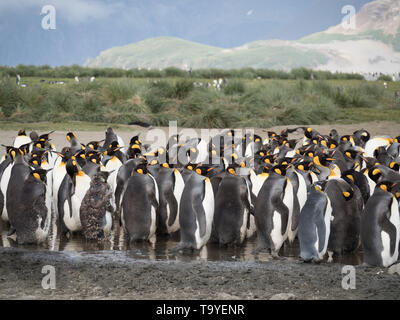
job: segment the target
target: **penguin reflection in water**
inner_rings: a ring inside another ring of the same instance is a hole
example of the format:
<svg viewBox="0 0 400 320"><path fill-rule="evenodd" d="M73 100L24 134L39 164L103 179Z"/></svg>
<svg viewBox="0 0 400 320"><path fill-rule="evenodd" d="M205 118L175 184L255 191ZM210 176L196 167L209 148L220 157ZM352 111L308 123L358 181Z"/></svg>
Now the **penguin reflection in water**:
<svg viewBox="0 0 400 320"><path fill-rule="evenodd" d="M113 208L110 202L113 192L107 181L109 174L108 172L99 172L94 175L90 184L90 188L83 199L80 209L80 217L82 225L82 232L86 239L102 239L110 233L112 229L112 220Z"/></svg>

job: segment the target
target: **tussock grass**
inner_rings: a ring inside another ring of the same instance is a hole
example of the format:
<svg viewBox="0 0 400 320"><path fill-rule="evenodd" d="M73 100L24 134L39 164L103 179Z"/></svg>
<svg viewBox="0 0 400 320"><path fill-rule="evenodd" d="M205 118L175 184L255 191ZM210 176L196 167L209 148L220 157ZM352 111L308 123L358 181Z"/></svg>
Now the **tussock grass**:
<svg viewBox="0 0 400 320"><path fill-rule="evenodd" d="M99 79L92 83L88 82L76 83L72 82L65 85L51 85L37 81L32 81L27 88L17 87L13 81L0 80L0 120L25 123L48 121L55 123L70 121L81 121L120 124L127 124L133 121L139 121L158 126L166 126L172 120L177 120L179 126L203 128L246 127L267 127L277 125L304 124L319 124L327 122L369 120L394 120L399 119L400 102L394 99L394 90L400 90L400 84L396 82L389 83L390 89L384 89L382 82L323 80L308 81L303 79L293 80L229 80L226 86L219 91L212 88L194 87L192 79L175 77L170 79L150 80L126 78L116 79ZM177 70L169 70L173 73Z"/></svg>

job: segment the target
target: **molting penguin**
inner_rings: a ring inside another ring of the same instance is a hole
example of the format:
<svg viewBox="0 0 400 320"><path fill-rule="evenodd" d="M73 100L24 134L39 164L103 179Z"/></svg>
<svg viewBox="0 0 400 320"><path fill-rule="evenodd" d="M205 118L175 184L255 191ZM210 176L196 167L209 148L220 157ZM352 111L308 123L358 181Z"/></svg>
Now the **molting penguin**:
<svg viewBox="0 0 400 320"><path fill-rule="evenodd" d="M293 210L293 187L289 179L285 175L287 169L283 166L275 166L270 171L269 177L264 183L258 195L255 205L255 219L257 230L257 234L258 242L256 250L269 249L274 256L277 256L280 249L284 242L287 238L289 229L291 228L291 217Z"/></svg>
<svg viewBox="0 0 400 320"><path fill-rule="evenodd" d="M157 184L153 176L147 170L146 164L141 164L134 169L131 176L127 182L126 189L123 196L121 206L121 219L122 225L128 233L131 244L136 241L149 241L154 244L156 240L156 214L159 203L159 193Z"/></svg>
<svg viewBox="0 0 400 320"><path fill-rule="evenodd" d="M181 199L179 211L179 219L181 240L176 249L195 249L200 250L208 241L210 239L214 214L214 197L213 188L209 178L194 172L189 177L185 184Z"/></svg>
<svg viewBox="0 0 400 320"><path fill-rule="evenodd" d="M112 196L112 191L107 182L109 172L97 172L92 178L90 185L90 187L82 201L80 209L80 218L82 226L82 232L86 239L102 239L110 233L112 228L112 217L113 209L109 201Z"/></svg>
<svg viewBox="0 0 400 320"><path fill-rule="evenodd" d="M387 267L396 262L398 258L398 251L400 230L399 207L397 198L391 192L392 182L382 182L377 184L375 191L366 204L365 211L362 221L361 236L361 240L364 251L364 262L370 265Z"/></svg>
<svg viewBox="0 0 400 320"><path fill-rule="evenodd" d="M38 243L42 243L46 240L50 230L52 211L52 206L51 189L47 188L46 181L47 170L39 169L32 171L24 182L19 194L13 195L19 200L10 208L10 222L16 230L17 242L21 244Z"/></svg>
<svg viewBox="0 0 400 320"><path fill-rule="evenodd" d="M329 236L330 234L331 215L332 211L331 203L328 196L324 193L323 189L326 183L322 182L316 184L311 187L307 197L307 200L300 214L299 219L298 235L300 247L300 257L303 261L307 262L311 261L318 262L322 260L327 250Z"/></svg>

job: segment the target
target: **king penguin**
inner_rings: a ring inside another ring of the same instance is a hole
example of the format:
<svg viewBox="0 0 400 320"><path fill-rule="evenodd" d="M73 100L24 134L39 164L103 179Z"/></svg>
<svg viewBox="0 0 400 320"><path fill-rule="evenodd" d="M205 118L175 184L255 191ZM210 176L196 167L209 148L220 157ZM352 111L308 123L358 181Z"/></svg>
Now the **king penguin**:
<svg viewBox="0 0 400 320"><path fill-rule="evenodd" d="M214 214L214 194L212 185L209 178L194 172L188 179L184 187L180 203L179 214L180 233L181 239L176 249L179 250L183 249L200 250L208 241L210 239Z"/></svg>
<svg viewBox="0 0 400 320"><path fill-rule="evenodd" d="M156 240L156 214L159 203L159 193L157 183L152 175L148 172L146 164L141 164L134 169L131 176L127 182L126 189L123 195L121 206L121 219L122 225L128 233L130 242L132 244L137 241L148 241L154 244Z"/></svg>
<svg viewBox="0 0 400 320"><path fill-rule="evenodd" d="M392 183L383 181L377 184L373 194L369 199L366 205L364 216L362 220L361 236L361 240L364 251L364 263L375 266L387 267L396 262L399 254L398 250L400 230L399 205L397 198L391 192Z"/></svg>

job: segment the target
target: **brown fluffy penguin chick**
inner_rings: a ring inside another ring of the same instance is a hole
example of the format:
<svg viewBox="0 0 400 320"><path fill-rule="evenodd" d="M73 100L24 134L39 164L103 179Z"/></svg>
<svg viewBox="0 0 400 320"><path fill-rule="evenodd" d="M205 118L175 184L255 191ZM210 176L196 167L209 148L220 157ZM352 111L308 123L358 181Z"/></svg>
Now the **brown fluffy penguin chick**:
<svg viewBox="0 0 400 320"><path fill-rule="evenodd" d="M108 172L98 172L92 179L90 187L82 202L80 210L80 215L82 226L82 232L86 239L92 240L95 239L100 239L104 238L104 231L111 228L110 223L112 223L112 216L113 210L109 200L112 196L112 191L107 182Z"/></svg>

